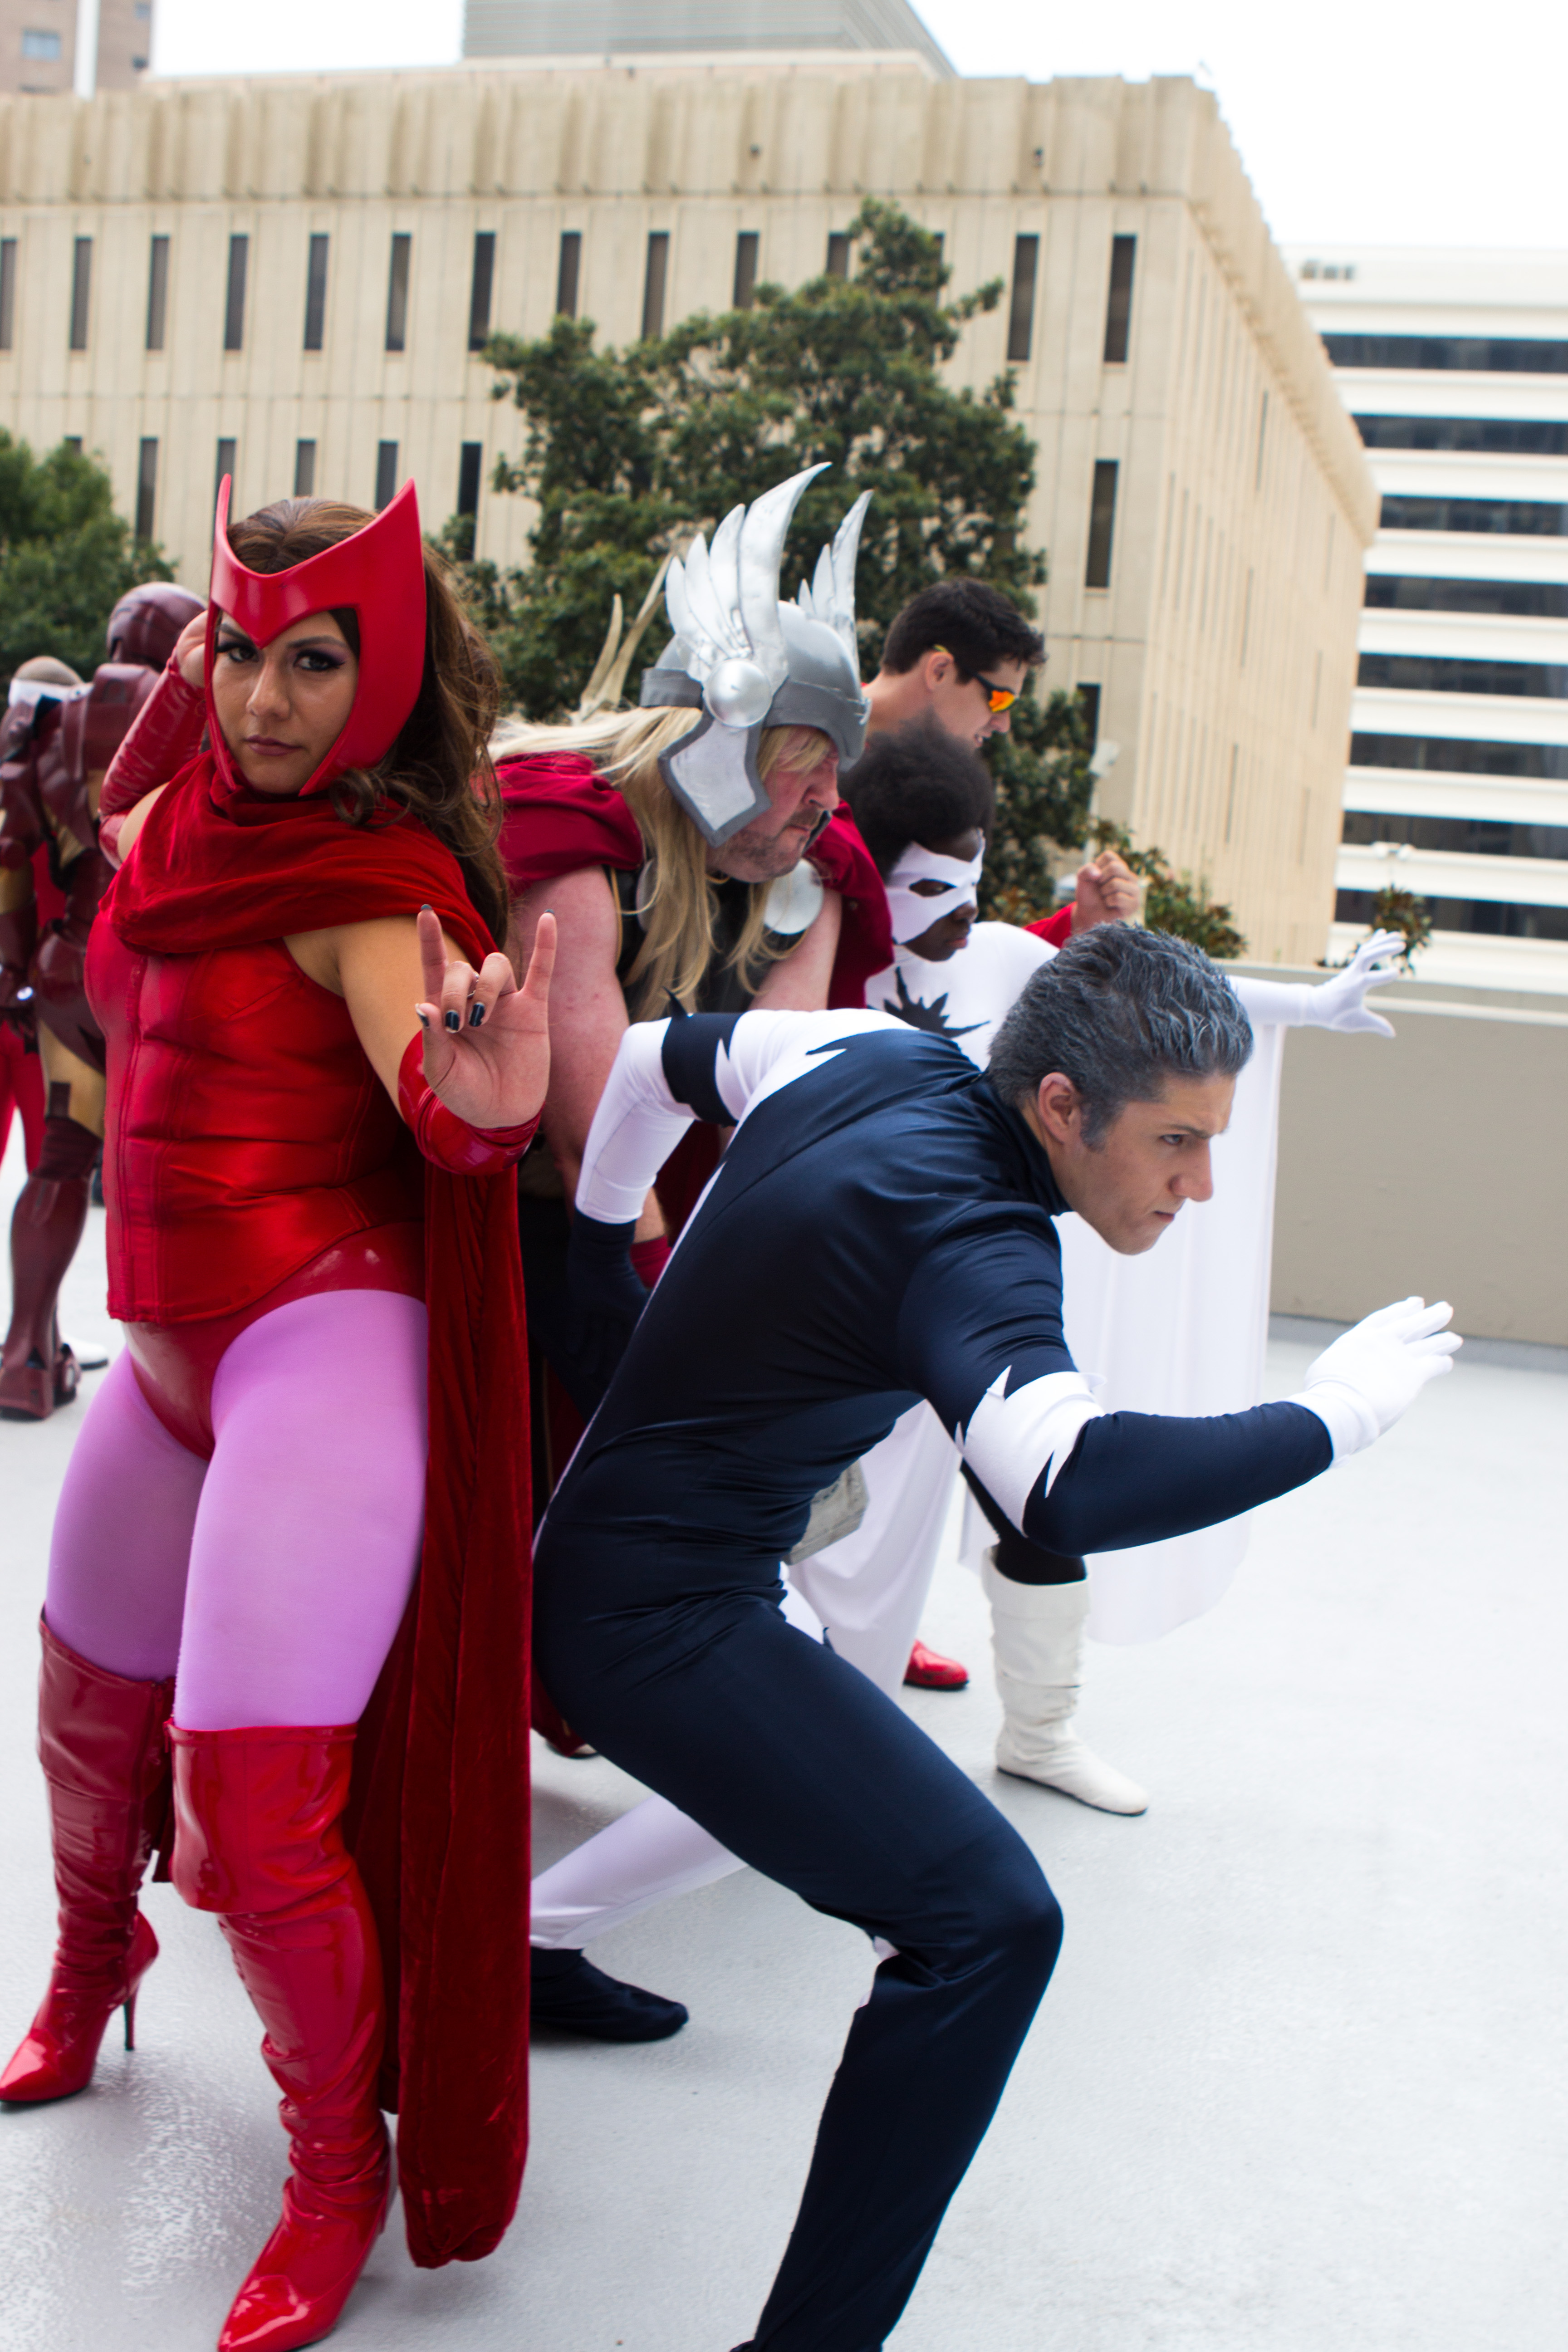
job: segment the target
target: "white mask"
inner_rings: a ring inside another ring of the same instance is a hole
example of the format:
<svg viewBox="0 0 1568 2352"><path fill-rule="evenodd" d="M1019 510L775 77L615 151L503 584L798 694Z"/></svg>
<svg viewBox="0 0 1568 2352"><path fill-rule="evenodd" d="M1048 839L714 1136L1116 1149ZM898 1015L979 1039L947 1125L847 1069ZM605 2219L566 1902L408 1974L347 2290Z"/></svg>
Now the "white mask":
<svg viewBox="0 0 1568 2352"><path fill-rule="evenodd" d="M919 938L936 922L965 908L977 908L977 888L983 867L985 844L982 835L979 850L972 860L964 861L944 856L911 842L902 853L886 880L894 942L900 945ZM944 886L940 894L917 892L911 886L916 882L933 880Z"/></svg>

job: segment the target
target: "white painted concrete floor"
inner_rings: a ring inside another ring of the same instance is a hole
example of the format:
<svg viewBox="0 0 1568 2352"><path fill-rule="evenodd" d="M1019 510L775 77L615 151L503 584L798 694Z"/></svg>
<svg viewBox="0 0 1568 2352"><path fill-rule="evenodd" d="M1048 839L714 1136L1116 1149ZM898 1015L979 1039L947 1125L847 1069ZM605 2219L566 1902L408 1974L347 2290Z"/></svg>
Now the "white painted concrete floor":
<svg viewBox="0 0 1568 2352"><path fill-rule="evenodd" d="M1568 1384L1560 1372L1462 1361L1381 1447L1261 1516L1239 1586L1217 1612L1147 1650L1095 1650L1084 1727L1096 1747L1152 1789L1146 1818L1114 1820L992 1773L996 1712L979 1587L954 1564L942 1570L926 1632L977 1670L965 1695L909 1694L912 1710L1032 1841L1066 1906L1065 1954L996 2123L957 2200L895 2345L907 2352L1562 2352L1568 2337L1562 2215L1568 2152L1562 1952L1568 1942L1564 1667L1568 1648ZM749 2333L793 2215L816 2114L868 1961L858 1937L745 1874L643 1920L598 1948L605 1964L690 2003L689 2028L651 2050L537 2045L532 2158L518 2221L485 2264L416 2273L394 2221L335 2338L346 2352L724 2352ZM147 1898L164 1951L143 1992L135 2056L109 2048L88 2094L46 2111L0 2111L0 2346L4 2352L205 2352L275 2214L282 2149L250 2014L215 1927L160 1885ZM53 1931L43 1804L32 1748L35 1634L52 1501L80 1414L0 1433L0 2036L19 2037L41 1990ZM538 1844L548 1859L634 1800L635 1786L603 1760L567 1763L539 1750ZM99 1213L68 1291L68 1329L105 1339ZM1277 1345L1269 1369L1276 1393L1296 1384L1310 1349ZM5 1224L20 1171L15 1144L0 1188Z"/></svg>

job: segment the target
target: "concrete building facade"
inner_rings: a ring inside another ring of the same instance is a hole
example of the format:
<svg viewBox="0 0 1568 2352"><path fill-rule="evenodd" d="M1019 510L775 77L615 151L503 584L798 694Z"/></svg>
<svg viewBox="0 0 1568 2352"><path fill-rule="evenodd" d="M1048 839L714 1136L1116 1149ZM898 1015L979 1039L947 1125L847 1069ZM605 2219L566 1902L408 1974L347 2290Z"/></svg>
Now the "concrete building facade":
<svg viewBox="0 0 1568 2352"><path fill-rule="evenodd" d="M1348 942L1363 926L1373 893L1389 880L1430 900L1436 933L1418 967L1427 978L1568 991L1568 255L1321 249L1291 254L1303 299L1322 334L1382 495L1382 526L1370 554L1340 855L1336 939Z"/></svg>
<svg viewBox="0 0 1568 2352"><path fill-rule="evenodd" d="M562 308L595 320L607 345L845 263L845 233L865 192L893 197L943 239L956 293L1001 278L1003 302L965 327L951 378L980 390L1005 371L1039 458L1027 529L1051 564L1042 605L1053 684L1085 689L1117 754L1100 804L1232 902L1255 956L1311 961L1327 939L1363 565L1376 499L1356 433L1210 95L1187 80L952 80L921 58L866 51L592 66L491 65L371 77L154 86L130 97L0 102L0 423L43 446L71 435L105 456L125 510L200 583L217 474L232 468L242 506L309 487L374 504L413 474L432 527L456 509L474 514L478 551L505 564L526 560L528 508L487 488L495 456L517 453L520 418L494 401L481 347L492 328L537 336Z"/></svg>

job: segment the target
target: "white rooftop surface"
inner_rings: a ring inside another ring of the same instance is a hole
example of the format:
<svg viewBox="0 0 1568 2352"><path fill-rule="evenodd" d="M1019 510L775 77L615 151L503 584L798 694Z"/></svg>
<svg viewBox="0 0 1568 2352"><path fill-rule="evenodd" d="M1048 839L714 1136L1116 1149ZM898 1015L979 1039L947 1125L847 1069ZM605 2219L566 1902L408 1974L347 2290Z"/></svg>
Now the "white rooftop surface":
<svg viewBox="0 0 1568 2352"><path fill-rule="evenodd" d="M992 1772L996 1717L979 1586L952 1561L942 1571L926 1633L975 1670L964 1695L908 1694L914 1714L1030 1838L1066 1907L1066 1950L1009 2091L893 2342L904 2352L1560 2352L1568 2336L1561 2211L1568 2168L1564 1661L1568 1647L1568 1383L1560 1371L1463 1360L1377 1449L1261 1515L1239 1585L1218 1612L1149 1649L1093 1651L1084 1728L1099 1749L1152 1790L1146 1818L1113 1819ZM536 2043L532 2156L517 2223L485 2263L416 2273L395 2216L332 2342L350 2352L724 2352L748 2336L792 2219L817 2111L869 1961L858 1936L749 1874L668 1906L596 1948L604 1964L690 2003L690 2026L651 2049ZM216 1927L159 1885L146 1897L164 1953L143 1988L134 2057L109 2040L91 2089L46 2110L0 2110L0 2348L18 2352L205 2352L275 2216L284 2152L253 2018ZM53 1929L42 1790L32 1749L37 1620L52 1503L81 1412L0 1431L0 2039L19 2039L42 1990ZM539 1848L549 1858L634 1801L635 1786L604 1760L564 1762L537 1748ZM96 1213L68 1290L68 1329L104 1338L101 1213ZM1311 1350L1279 1343L1269 1356L1274 1393L1295 1386ZM16 1138L0 1184L5 1226L21 1171Z"/></svg>

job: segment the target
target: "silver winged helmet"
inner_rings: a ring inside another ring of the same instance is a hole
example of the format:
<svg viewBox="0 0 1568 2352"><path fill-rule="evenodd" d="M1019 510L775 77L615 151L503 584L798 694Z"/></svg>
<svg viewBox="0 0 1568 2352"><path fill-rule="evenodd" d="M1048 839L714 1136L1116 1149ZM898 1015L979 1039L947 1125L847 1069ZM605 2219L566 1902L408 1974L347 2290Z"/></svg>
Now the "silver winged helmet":
<svg viewBox="0 0 1568 2352"><path fill-rule="evenodd" d="M659 757L667 786L712 846L719 846L770 806L756 761L763 727L804 726L817 729L832 740L842 766L853 765L863 747L868 708L860 680L854 612L854 572L869 491L857 499L795 603L780 600L778 580L785 537L800 495L824 467L819 464L776 486L747 508L737 505L717 527L710 548L699 534L682 561L672 562L666 583L666 606L675 636L658 662L644 674L639 698L643 708L701 708L700 725Z"/></svg>

